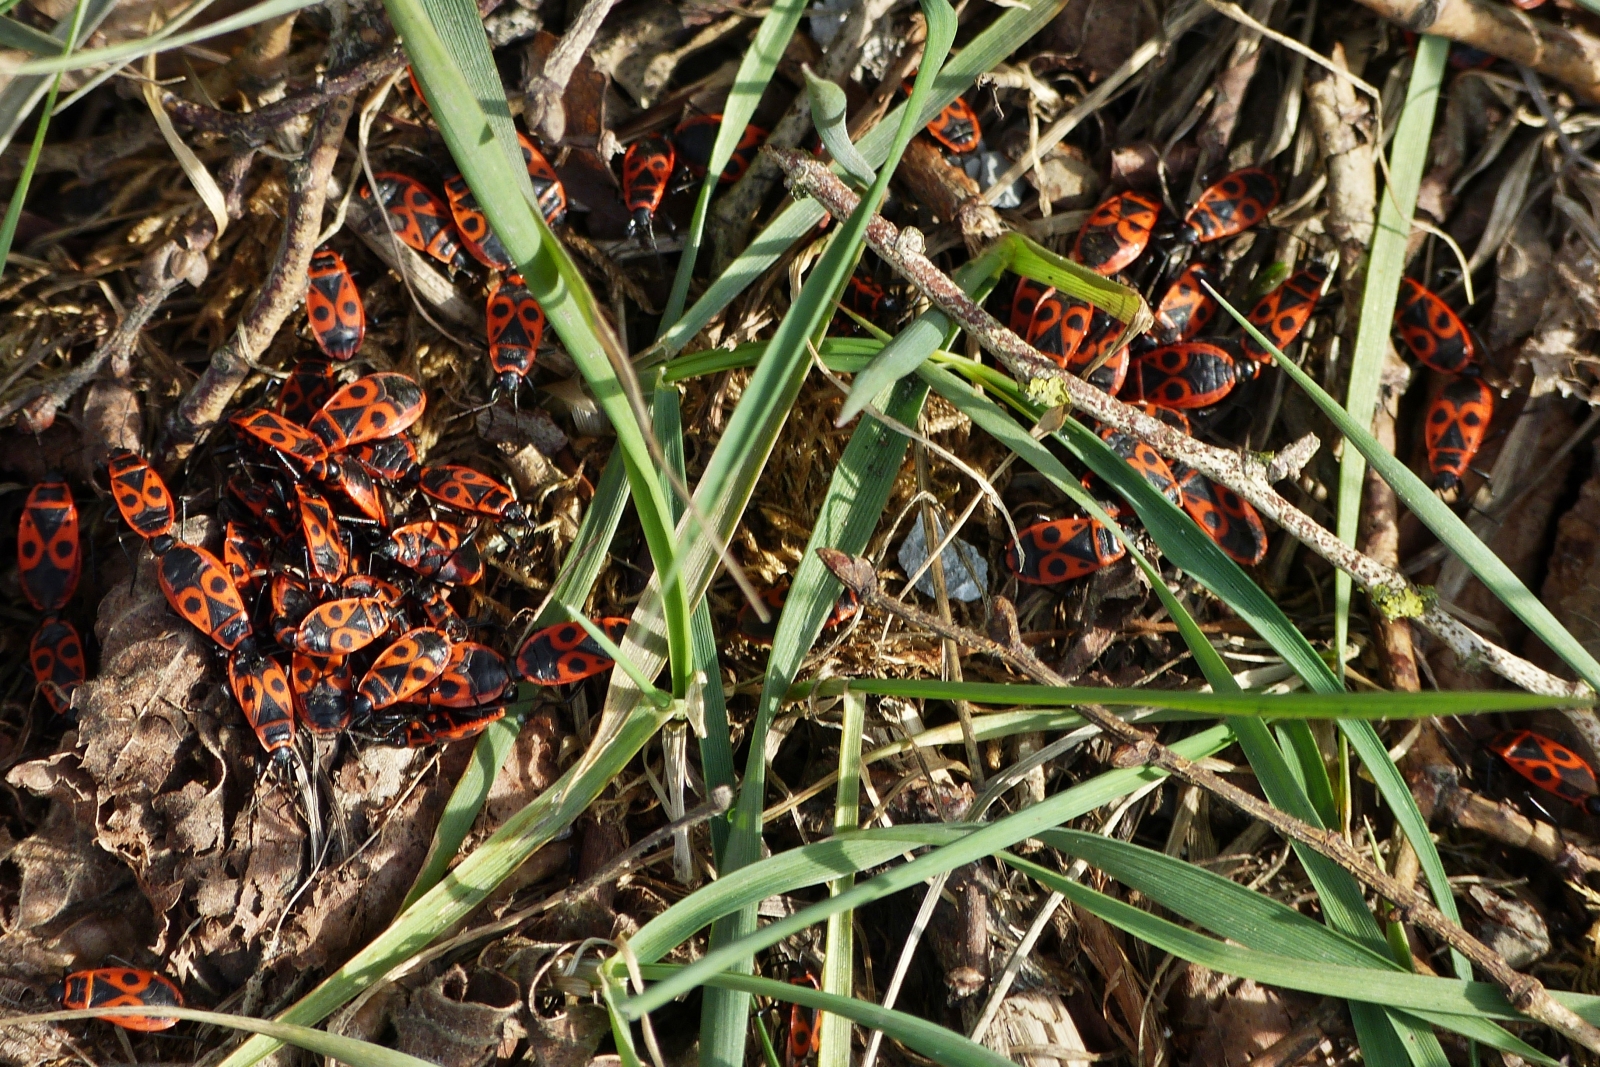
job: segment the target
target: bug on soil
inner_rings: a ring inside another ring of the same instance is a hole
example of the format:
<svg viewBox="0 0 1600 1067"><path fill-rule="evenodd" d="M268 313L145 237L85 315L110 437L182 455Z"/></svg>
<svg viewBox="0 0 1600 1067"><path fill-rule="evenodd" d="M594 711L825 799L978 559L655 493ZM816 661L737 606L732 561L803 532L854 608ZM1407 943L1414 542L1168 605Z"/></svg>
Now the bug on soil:
<svg viewBox="0 0 1600 1067"><path fill-rule="evenodd" d="M358 289L343 258L333 250L322 247L313 254L308 273L307 303L308 317L312 332L319 346L331 359L343 361L353 358L363 340L366 326L364 309Z"/></svg>
<svg viewBox="0 0 1600 1067"><path fill-rule="evenodd" d="M67 1009L76 1009L156 1006L183 1007L183 998L177 986L167 978L152 971L128 967L107 967L73 972L51 987L48 995ZM102 1020L133 1031L151 1032L169 1029L179 1022L175 1017L148 1015L103 1015Z"/></svg>
<svg viewBox="0 0 1600 1067"><path fill-rule="evenodd" d="M1505 732L1493 739L1490 748L1516 772L1540 788L1594 814L1600 814L1600 788L1593 768L1573 750L1555 740L1525 729Z"/></svg>
<svg viewBox="0 0 1600 1067"><path fill-rule="evenodd" d="M1425 437L1432 488L1445 503L1454 503L1460 495L1463 476L1485 440L1494 410L1494 391L1477 375L1461 375L1449 382L1429 405L1425 420Z"/></svg>

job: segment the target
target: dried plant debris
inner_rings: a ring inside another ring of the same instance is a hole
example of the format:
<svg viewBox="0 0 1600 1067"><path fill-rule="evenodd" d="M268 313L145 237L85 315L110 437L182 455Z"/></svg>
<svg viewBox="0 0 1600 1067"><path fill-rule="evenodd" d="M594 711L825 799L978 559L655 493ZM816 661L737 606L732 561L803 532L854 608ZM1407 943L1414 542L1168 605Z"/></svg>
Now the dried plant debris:
<svg viewBox="0 0 1600 1067"><path fill-rule="evenodd" d="M1369 480L1360 542L1337 544L1338 433L1211 297L1220 293L1335 396L1348 389L1374 233L1420 31L1454 38L1421 176L1375 430L1587 648L1599 637L1600 180L1594 174L1600 43L1592 18L1566 3L1158 3L1069 3L991 48L1018 5L960 5L955 54L993 57L915 136L774 441L739 442L764 464L705 594L713 687L559 828L525 820L612 735L613 652L566 616L555 596L615 640L655 593L654 528L613 465L633 445L568 309L540 304L465 178L383 7L315 7L156 56L97 85L70 71L24 193L0 284L0 550L9 609L0 619L0 758L10 790L0 827L0 1000L19 1012L98 1000L64 974L138 975L149 1000L275 1015L386 931L416 887L508 827L544 841L431 949L339 1010L330 1028L446 1065L622 1063L609 1017L593 996L591 964L696 889L725 878L727 822L709 822L716 785L765 769L763 849L774 855L833 835L844 710L832 690L763 708L763 685L853 678L1064 683L1187 692L1207 683L1162 595L1174 593L1247 689L1295 689L1294 671L1212 583L1165 558L1159 530L1031 422L1054 464L1016 453L960 396L935 393L885 429L874 461L851 450L874 414L837 426L852 373L935 304L959 325L940 373L1060 381L1090 429L1197 523L1331 663L1335 656L1334 563L1358 571L1344 657L1351 687L1575 691L1572 668L1383 486ZM479 4L537 202L638 420L654 432L681 551L704 534L684 503L780 358L767 348L841 227L765 229L801 195L857 197L824 173L804 72L838 84L858 147L908 96L930 33L917 4L813 4L753 84L739 66L770 11L657 0ZM855 912L853 995L881 1002L903 952L911 960L895 1004L1025 1064L1353 1063L1370 1056L1343 1003L1218 973L1161 952L991 856ZM1459 892L1462 936L1551 989L1595 991L1600 733L1588 712L1383 723ZM989 704L876 695L867 699L860 825L1000 819L1134 758L1088 730L1001 727ZM1172 781L1072 823L1197 865L1320 919L1315 879L1266 823L1217 798L1260 791L1234 747ZM0 1063L210 1058L226 1040L189 1023L140 1029L102 1019L8 1029ZM1319 724L1297 752L1322 747L1348 844L1408 891L1419 871L1392 813ZM968 301L945 278L1016 247L1058 255L1137 291L1153 318L1135 330L1062 288L997 268ZM822 520L866 587L833 596L811 648L784 647L778 619L817 566L810 551ZM1151 915L1184 919L1035 834L1012 850ZM647 1053L668 1066L697 1059L702 996L654 1016ZM786 1067L812 1063L812 1015L761 997L751 1005ZM758 973L808 985L824 974L821 927L760 952ZM16 187L33 149L16 75L0 180ZM93 48L148 34L153 12L135 4L93 26ZM1439 932L1407 916L1414 971L1446 973ZM1156 760L1192 728L1151 720L1134 756ZM3 17L47 33L73 11L33 0ZM725 171L707 176L712 146L733 112L747 113ZM1114 513L1127 545L1063 489L1062 470ZM1586 1042L1523 1026L1517 1034L1557 1060ZM761 902L765 922L820 898L809 886ZM891 1037L875 1054L895 1066L929 1061ZM696 332L655 346L686 299ZM700 933L666 957L687 964L708 950ZM881 487L881 514L839 510ZM1389 579L1419 606L1378 603Z"/></svg>

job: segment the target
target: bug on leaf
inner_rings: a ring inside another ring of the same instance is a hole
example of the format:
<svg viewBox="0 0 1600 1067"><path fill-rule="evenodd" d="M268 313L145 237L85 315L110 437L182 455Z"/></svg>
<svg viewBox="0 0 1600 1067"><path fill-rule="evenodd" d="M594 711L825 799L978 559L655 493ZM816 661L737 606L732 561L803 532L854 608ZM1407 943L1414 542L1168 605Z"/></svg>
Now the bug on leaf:
<svg viewBox="0 0 1600 1067"><path fill-rule="evenodd" d="M564 622L542 629L529 636L519 648L515 657L515 667L518 677L537 685L553 686L573 683L603 672L613 666L613 661L577 622ZM613 642L620 642L630 622L626 618L606 617L594 621Z"/></svg>
<svg viewBox="0 0 1600 1067"><path fill-rule="evenodd" d="M69 486L59 475L47 475L45 480L34 485L27 496L19 522L17 552L20 583L24 594L37 611L49 614L61 611L72 598L80 579L81 559L78 512Z"/></svg>

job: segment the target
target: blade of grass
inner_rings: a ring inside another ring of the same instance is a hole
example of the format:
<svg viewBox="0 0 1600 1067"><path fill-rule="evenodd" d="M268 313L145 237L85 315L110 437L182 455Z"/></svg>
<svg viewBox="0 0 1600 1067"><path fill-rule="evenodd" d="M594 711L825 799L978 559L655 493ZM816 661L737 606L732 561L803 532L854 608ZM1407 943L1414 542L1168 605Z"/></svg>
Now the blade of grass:
<svg viewBox="0 0 1600 1067"><path fill-rule="evenodd" d="M1012 683L958 682L930 679L854 678L818 682L791 690L788 699L803 699L804 695L833 696L848 691L912 699L966 702L1007 706L1070 706L1080 704L1101 704L1114 707L1156 707L1208 716L1260 717L1270 721L1282 719L1418 719L1450 715L1541 710L1552 707L1592 706L1592 698L1554 698L1505 690L1442 692L1298 692L1275 694L1238 690L1230 692L1083 687L1055 687Z"/></svg>
<svg viewBox="0 0 1600 1067"><path fill-rule="evenodd" d="M691 622L695 671L702 672L707 682L702 690L704 736L698 735L703 775L708 786L728 785L731 789L736 785L734 759L717 643L706 598L697 596ZM658 383L654 396L653 421L666 459L682 485L687 481L684 457L680 396L674 386ZM713 856L719 868L728 830L727 820L719 816L711 821ZM678 497L664 484L675 521L682 518L683 507Z"/></svg>
<svg viewBox="0 0 1600 1067"><path fill-rule="evenodd" d="M1343 936L1267 896L1172 857L1117 840L1110 850L1085 841L1082 831L1054 830L1041 835L1041 840L1069 855L1084 859L1113 878L1211 932L1249 948L1302 960L1309 965L1331 962L1398 972L1405 970L1390 957ZM1416 1011L1417 1021L1437 1025L1518 1054L1529 1047L1489 1020L1475 1016ZM1013 857L1001 854L1009 865Z"/></svg>
<svg viewBox="0 0 1600 1067"><path fill-rule="evenodd" d="M127 63L158 52L172 50L249 27L314 5L322 0L268 0L186 33L175 32L205 10L206 4L199 4L176 15L171 22L154 34L109 46L78 51L64 56L23 61L10 68L9 73L16 75L56 74L107 64Z"/></svg>
<svg viewBox="0 0 1600 1067"><path fill-rule="evenodd" d="M62 55L61 41L42 31L14 19L0 17L0 47L22 50L37 55Z"/></svg>
<svg viewBox="0 0 1600 1067"><path fill-rule="evenodd" d="M956 19L948 0L920 0L928 27L924 58L879 174L852 215L839 226L798 297L781 322L696 490L714 499L737 500L737 506L723 511L730 518L740 514L776 440L776 433L798 397L813 347L860 256L867 224L885 196L891 178L915 130L915 109L928 95L955 37ZM746 771L722 860L725 874L759 858L765 786L765 731L772 718L765 698L751 735ZM702 1014L701 1061L703 1067L738 1067L744 1060L748 998L741 993L718 990L707 993ZM741 939L756 923L753 907L721 921L711 932L712 946ZM815 595L832 577L806 575L807 617L815 614ZM730 527L702 533L691 552L705 552L706 534L722 540L732 535ZM797 630L784 630L790 613L787 605L775 640L792 640ZM769 656L767 684L780 694L794 675L774 686L774 663ZM821 570L813 552L802 563Z"/></svg>
<svg viewBox="0 0 1600 1067"><path fill-rule="evenodd" d="M1377 224L1368 260L1361 308L1349 374L1346 410L1361 425L1370 426L1375 412L1381 371L1390 345L1398 287L1405 268L1406 249L1451 42L1441 36L1423 35L1416 45L1405 104L1396 128L1386 188L1380 200ZM1366 463L1358 450L1346 449L1341 460L1336 533L1346 543L1355 544ZM1352 580L1346 573L1335 571L1335 646L1342 678Z"/></svg>
<svg viewBox="0 0 1600 1067"><path fill-rule="evenodd" d="M18 129L49 89L54 80L52 75L18 75L10 78L0 91L0 152L8 148ZM95 31L116 5L119 0L89 0L76 41L80 43ZM79 19L74 9L58 20L49 35L62 46L73 39L71 35L72 25Z"/></svg>
<svg viewBox="0 0 1600 1067"><path fill-rule="evenodd" d="M386 9L400 34L444 139L492 227L523 274L526 287L542 307L612 425L625 458L631 494L652 559L663 582L667 642L675 696L686 693L692 674L690 614L682 583L670 509L657 476L647 434L618 374L628 360L577 267L538 211L480 16L470 0L386 0Z"/></svg>
<svg viewBox="0 0 1600 1067"><path fill-rule="evenodd" d="M4 217L0 222L0 279L3 276L27 194L42 151L51 116L60 86L60 75L56 74L46 92L44 105L40 110L35 136L15 186ZM64 44L46 36L53 49L70 54L74 43L80 39L86 10L86 0L77 0L73 10L72 20Z"/></svg>
<svg viewBox="0 0 1600 1067"><path fill-rule="evenodd" d="M141 1006L118 1006L117 1015L158 1015L262 1035L356 1067L431 1067L430 1062L399 1051L368 1042L307 1027L225 1013L182 1007ZM107 1014L104 1008L67 1010L12 1016L0 1019L0 1029L21 1025L96 1019Z"/></svg>
<svg viewBox="0 0 1600 1067"><path fill-rule="evenodd" d="M832 994L797 984L750 976L727 974L713 977L705 984L719 988L738 991L744 997L759 995L812 1008L819 1012L852 1020L867 1028L881 1030L910 1049L948 1067L1014 1067L1011 1060L939 1025L909 1014L885 1008L871 1002ZM645 976L659 978L674 974L676 967L656 964L641 969Z"/></svg>
<svg viewBox="0 0 1600 1067"><path fill-rule="evenodd" d="M843 716L839 747L839 767L834 820L835 835L846 833L858 827L862 744L865 714L865 697L849 692L842 701ZM844 910L829 917L826 930L822 990L837 997L848 998L852 995L853 963L853 910ZM830 1012L822 1015L818 1022L820 1046L817 1067L850 1067L852 1027L846 1017ZM829 894L836 895L849 889L854 883L854 873L847 873L829 883Z"/></svg>
<svg viewBox="0 0 1600 1067"><path fill-rule="evenodd" d="M806 7L806 0L778 0L764 16L735 76L733 87L723 107L723 120L714 143L709 163L684 240L682 253L658 333L667 332L681 317L703 238L706 217L712 197L719 184L721 176L745 131Z"/></svg>

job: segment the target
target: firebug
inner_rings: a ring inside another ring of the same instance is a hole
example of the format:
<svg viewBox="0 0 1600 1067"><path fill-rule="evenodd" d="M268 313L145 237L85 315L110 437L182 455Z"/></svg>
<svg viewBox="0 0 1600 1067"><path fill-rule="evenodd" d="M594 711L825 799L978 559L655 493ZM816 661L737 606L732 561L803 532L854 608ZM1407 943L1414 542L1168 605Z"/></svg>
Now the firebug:
<svg viewBox="0 0 1600 1067"><path fill-rule="evenodd" d="M183 998L176 985L163 976L151 971L127 967L107 967L75 972L67 975L51 989L50 995L67 1009L163 1006L168 1007L183 1007ZM169 1029L178 1023L175 1017L148 1015L104 1015L101 1020L135 1031L152 1032Z"/></svg>
<svg viewBox="0 0 1600 1067"><path fill-rule="evenodd" d="M73 597L81 572L81 557L78 514L70 488L60 475L47 475L45 480L33 486L26 499L19 522L17 550L20 582L24 594L36 610L49 614L61 611Z"/></svg>
<svg viewBox="0 0 1600 1067"><path fill-rule="evenodd" d="M1512 769L1540 788L1594 814L1600 814L1600 788L1593 769L1581 756L1563 744L1529 730L1516 730L1502 733L1495 738L1490 746Z"/></svg>
<svg viewBox="0 0 1600 1067"><path fill-rule="evenodd" d="M1476 362L1475 348L1466 328L1454 311L1437 295L1409 277L1401 280L1399 300L1394 322L1405 346L1424 365L1445 373L1462 373Z"/></svg>
<svg viewBox="0 0 1600 1067"><path fill-rule="evenodd" d="M1095 272L1105 276L1113 275L1132 264L1146 249L1162 206L1158 201L1131 191L1125 191L1109 198L1094 209L1078 234L1073 251L1073 258Z"/></svg>
<svg viewBox="0 0 1600 1067"><path fill-rule="evenodd" d="M1005 561L1008 568L1022 583L1039 585L1055 584L1088 575L1122 558L1126 550L1099 521L1086 517L1078 517L1042 522L1018 531L1019 540L1007 546Z"/></svg>
<svg viewBox="0 0 1600 1067"><path fill-rule="evenodd" d="M515 657L515 668L518 676L533 684L551 686L576 682L608 670L615 663L577 622L564 622L542 629L529 636L519 648ZM630 622L626 618L606 617L594 621L613 642L620 642Z"/></svg>
<svg viewBox="0 0 1600 1067"><path fill-rule="evenodd" d="M632 217L628 228L629 236L643 236L653 243L653 218L663 199L675 165L676 153L671 142L662 136L652 134L633 142L626 151L622 165L624 202Z"/></svg>
<svg viewBox="0 0 1600 1067"><path fill-rule="evenodd" d="M1461 375L1450 381L1428 407L1425 423L1425 439L1433 489L1447 503L1454 503L1460 494L1463 476L1484 442L1494 411L1494 391L1477 375Z"/></svg>
<svg viewBox="0 0 1600 1067"><path fill-rule="evenodd" d="M1206 243L1235 235L1264 220L1278 201L1280 193L1278 181L1272 174L1260 167L1250 167L1230 173L1203 191L1186 215L1177 238L1184 243Z"/></svg>
<svg viewBox="0 0 1600 1067"><path fill-rule="evenodd" d="M344 361L352 358L361 345L365 331L364 309L358 289L342 257L332 249L322 248L313 255L308 274L307 306L310 325L317 343L331 359Z"/></svg>
<svg viewBox="0 0 1600 1067"><path fill-rule="evenodd" d="M522 286L504 282L492 288L488 298L486 312L490 366L497 391L512 393L533 369L546 326L546 316L531 294Z"/></svg>

